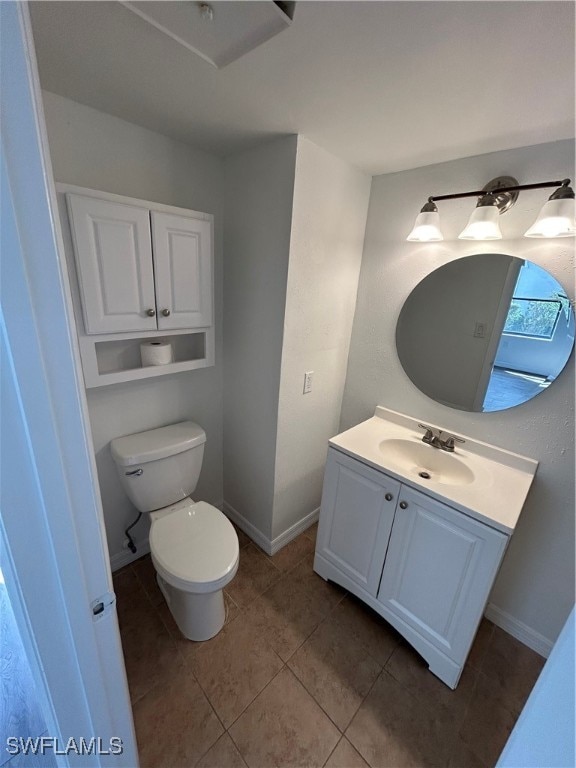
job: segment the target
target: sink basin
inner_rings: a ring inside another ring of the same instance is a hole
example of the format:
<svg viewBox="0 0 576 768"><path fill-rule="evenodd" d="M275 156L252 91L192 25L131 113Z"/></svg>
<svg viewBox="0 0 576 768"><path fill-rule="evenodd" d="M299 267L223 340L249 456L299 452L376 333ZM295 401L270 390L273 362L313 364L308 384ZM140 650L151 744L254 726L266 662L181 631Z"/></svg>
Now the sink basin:
<svg viewBox="0 0 576 768"><path fill-rule="evenodd" d="M422 443L422 430L417 419L377 405L374 416L330 439L329 446L350 456L381 472L393 475L395 479L421 492L507 534L511 534L514 530L537 468L538 462L459 433L465 444L452 453ZM432 423L431 428L438 430L444 429Z"/></svg>
<svg viewBox="0 0 576 768"><path fill-rule="evenodd" d="M473 471L461 460L449 453L420 442L398 438L382 440L378 446L383 459L391 468L395 467L400 471L417 477L421 480L444 485L464 485L472 483L475 478Z"/></svg>

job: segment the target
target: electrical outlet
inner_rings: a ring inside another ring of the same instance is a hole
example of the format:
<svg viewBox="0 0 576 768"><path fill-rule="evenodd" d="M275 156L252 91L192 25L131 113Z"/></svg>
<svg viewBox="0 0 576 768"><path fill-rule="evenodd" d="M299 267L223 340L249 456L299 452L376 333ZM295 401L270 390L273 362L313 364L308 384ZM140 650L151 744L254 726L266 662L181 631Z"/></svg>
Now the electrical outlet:
<svg viewBox="0 0 576 768"><path fill-rule="evenodd" d="M310 393L312 389L313 371L305 372L304 379L303 394Z"/></svg>
<svg viewBox="0 0 576 768"><path fill-rule="evenodd" d="M129 548L129 542L128 538L126 538L123 540L122 547L123 549L128 550Z"/></svg>
<svg viewBox="0 0 576 768"><path fill-rule="evenodd" d="M485 338L486 334L486 323L477 321L475 324L474 337L481 338Z"/></svg>

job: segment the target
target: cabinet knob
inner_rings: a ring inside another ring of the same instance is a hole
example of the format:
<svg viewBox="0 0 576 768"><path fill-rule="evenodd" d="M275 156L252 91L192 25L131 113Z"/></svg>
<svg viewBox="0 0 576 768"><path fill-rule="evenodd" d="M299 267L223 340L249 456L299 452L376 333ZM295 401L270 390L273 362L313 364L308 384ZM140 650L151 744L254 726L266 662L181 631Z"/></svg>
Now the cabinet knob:
<svg viewBox="0 0 576 768"><path fill-rule="evenodd" d="M399 505L401 509L405 509L408 507L408 503L405 501L401 501Z"/></svg>
<svg viewBox="0 0 576 768"><path fill-rule="evenodd" d="M149 308L151 309L146 310L146 314L150 317L154 317L156 314L156 313L155 309Z"/></svg>
<svg viewBox="0 0 576 768"><path fill-rule="evenodd" d="M385 499L388 501L392 501L393 499L393 494L391 493L386 493L385 495Z"/></svg>
<svg viewBox="0 0 576 768"><path fill-rule="evenodd" d="M163 310L162 308L161 314L165 317L171 316L170 315L171 313L169 309L165 308Z"/></svg>

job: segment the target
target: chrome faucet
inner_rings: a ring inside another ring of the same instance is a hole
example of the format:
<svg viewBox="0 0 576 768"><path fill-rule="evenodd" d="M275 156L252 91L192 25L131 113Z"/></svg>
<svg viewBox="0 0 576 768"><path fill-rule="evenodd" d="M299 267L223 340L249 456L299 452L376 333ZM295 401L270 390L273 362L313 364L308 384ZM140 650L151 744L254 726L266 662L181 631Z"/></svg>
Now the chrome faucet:
<svg viewBox="0 0 576 768"><path fill-rule="evenodd" d="M422 439L423 442L435 448L449 452L454 452L455 448L455 442L465 443L464 439L454 435L446 433L442 430L423 424L419 423L418 426L426 431ZM445 439L441 436L446 434Z"/></svg>

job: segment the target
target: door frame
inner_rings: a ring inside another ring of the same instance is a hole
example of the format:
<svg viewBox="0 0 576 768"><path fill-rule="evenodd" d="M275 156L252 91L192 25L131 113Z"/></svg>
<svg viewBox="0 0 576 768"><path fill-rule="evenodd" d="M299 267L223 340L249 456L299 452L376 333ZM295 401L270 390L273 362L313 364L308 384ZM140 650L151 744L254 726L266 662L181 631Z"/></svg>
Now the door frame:
<svg viewBox="0 0 576 768"><path fill-rule="evenodd" d="M138 762L132 715L120 640L97 476L65 262L28 7L25 2L0 2L2 134L1 138L2 224L1 272L2 394L6 410L2 415L2 492L0 530L6 584L42 703L49 733L64 747L69 738L101 738L104 749L112 736L123 739L123 754L90 754L79 758L74 752L56 756L57 765L123 766L133 768ZM103 610L95 615L94 606L101 602Z"/></svg>

